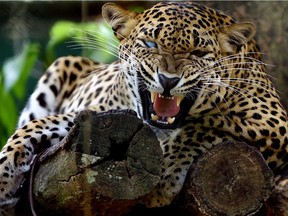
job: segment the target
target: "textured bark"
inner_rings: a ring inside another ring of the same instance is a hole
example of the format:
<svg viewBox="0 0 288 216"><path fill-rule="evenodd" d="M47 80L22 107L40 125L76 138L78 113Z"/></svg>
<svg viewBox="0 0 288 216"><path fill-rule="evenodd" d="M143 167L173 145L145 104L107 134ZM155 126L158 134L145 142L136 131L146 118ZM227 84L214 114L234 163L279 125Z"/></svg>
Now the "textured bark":
<svg viewBox="0 0 288 216"><path fill-rule="evenodd" d="M272 216L270 215L277 216L287 216L288 214L288 173L286 170L286 173L283 173L280 178L276 181L276 184L272 194L271 195L267 203L266 204L266 215L264 216Z"/></svg>
<svg viewBox="0 0 288 216"><path fill-rule="evenodd" d="M75 121L76 125L69 134L69 136L55 149L50 150L40 158L40 168L35 177L34 190L34 195L39 207L37 209L39 215L111 215L119 215L127 211L140 201L142 197L151 191L160 179L162 152L157 139L152 130L141 122L133 113L120 111L101 114L96 114L90 111L84 111L79 115Z"/></svg>
<svg viewBox="0 0 288 216"><path fill-rule="evenodd" d="M189 171L183 190L175 201L170 205L162 208L148 209L140 204L145 195L152 191L160 178L161 172L162 152L156 137L150 128L144 124L130 111L114 111L98 115L90 111L85 111L79 115L75 121L76 126L72 129L67 137L58 145L45 151L38 159L39 169L36 173L34 180L34 204L37 215L92 215L115 216L119 215L132 216L177 215L181 216L232 215L282 216L287 215L288 199L287 190L288 184L287 175L283 174L272 191L274 177L258 150L244 143L234 142L227 142L219 144L198 158ZM29 213L25 213L20 204L18 215L32 215Z"/></svg>

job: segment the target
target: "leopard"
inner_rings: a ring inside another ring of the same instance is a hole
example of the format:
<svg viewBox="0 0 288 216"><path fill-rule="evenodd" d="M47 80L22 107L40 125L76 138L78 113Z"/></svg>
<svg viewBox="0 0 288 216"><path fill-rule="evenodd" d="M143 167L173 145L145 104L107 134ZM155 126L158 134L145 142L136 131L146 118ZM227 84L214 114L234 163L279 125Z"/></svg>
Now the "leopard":
<svg viewBox="0 0 288 216"><path fill-rule="evenodd" d="M118 60L110 64L99 63L81 56L68 56L57 59L46 71L39 80L19 118L17 129L0 152L0 215L13 215L15 207L21 196L21 190L34 157L44 149L57 144L65 137L73 126L75 116L82 110L88 109L98 113L114 110L130 109L135 111L138 117L153 130L159 141L163 154L163 161L161 167L161 178L156 186L143 202L148 207L160 207L168 205L177 197L183 186L188 171L198 158L217 144L229 141L241 141L258 149L269 168L277 175L287 168L288 155L287 114L281 103L281 99L267 72L267 68L255 38L256 26L250 22L240 22L218 10L192 2L160 2L140 13L133 12L113 3L105 3L102 8L102 15L114 32L115 36L119 41Z"/></svg>

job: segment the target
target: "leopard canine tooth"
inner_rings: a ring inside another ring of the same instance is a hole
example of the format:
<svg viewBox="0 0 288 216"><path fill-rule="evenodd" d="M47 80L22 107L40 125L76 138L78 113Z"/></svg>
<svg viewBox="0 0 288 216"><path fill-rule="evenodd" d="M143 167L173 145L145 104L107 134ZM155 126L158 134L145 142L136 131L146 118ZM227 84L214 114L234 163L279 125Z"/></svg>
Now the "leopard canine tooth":
<svg viewBox="0 0 288 216"><path fill-rule="evenodd" d="M181 96L177 96L177 106L178 108L180 104L184 97Z"/></svg>
<svg viewBox="0 0 288 216"><path fill-rule="evenodd" d="M155 92L151 92L151 102L154 103L154 101L156 94Z"/></svg>
<svg viewBox="0 0 288 216"><path fill-rule="evenodd" d="M168 123L171 124L175 121L175 117L168 117L167 120Z"/></svg>
<svg viewBox="0 0 288 216"><path fill-rule="evenodd" d="M151 117L152 121L157 121L159 118L159 116L157 115L151 114Z"/></svg>

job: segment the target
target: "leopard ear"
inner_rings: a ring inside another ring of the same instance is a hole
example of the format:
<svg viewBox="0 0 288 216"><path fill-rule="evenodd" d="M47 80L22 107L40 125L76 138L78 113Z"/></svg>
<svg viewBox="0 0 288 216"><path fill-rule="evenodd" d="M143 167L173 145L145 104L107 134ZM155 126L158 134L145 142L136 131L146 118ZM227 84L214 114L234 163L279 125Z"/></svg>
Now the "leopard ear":
<svg viewBox="0 0 288 216"><path fill-rule="evenodd" d="M115 35L120 41L128 37L128 36L137 23L135 19L133 18L135 18L137 14L124 9L121 7L113 3L107 3L103 5L102 10L102 15L105 20L110 24L112 28L115 33Z"/></svg>
<svg viewBox="0 0 288 216"><path fill-rule="evenodd" d="M218 37L221 48L222 53L233 54L237 52L239 48L240 47L250 41L255 36L256 32L256 26L252 23L236 23L226 26L220 27L220 32L219 37Z"/></svg>

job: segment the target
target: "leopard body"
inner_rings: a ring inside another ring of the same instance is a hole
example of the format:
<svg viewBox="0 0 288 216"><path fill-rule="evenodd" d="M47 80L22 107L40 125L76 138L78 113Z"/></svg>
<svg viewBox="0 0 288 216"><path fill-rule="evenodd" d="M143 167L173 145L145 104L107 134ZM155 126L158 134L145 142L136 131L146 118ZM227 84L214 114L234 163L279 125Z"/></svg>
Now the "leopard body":
<svg viewBox="0 0 288 216"><path fill-rule="evenodd" d="M288 159L287 150L288 141L286 112L282 106L277 92L266 73L266 68L254 38L255 26L250 23L238 23L233 18L213 9L193 3L179 3L161 2L139 14L128 11L110 2L103 6L103 16L110 24L120 42L119 51L119 60L108 65L96 63L86 58L69 56L57 59L47 70L39 81L20 117L18 128L9 139L0 154L0 215L10 215L19 198L18 191L24 179L24 174L29 171L33 156L45 148L60 142L74 124L73 120L79 111L86 109L102 112L114 109L131 109L153 129L159 140L164 156L161 179L154 191L148 196L145 204L153 208L170 204L182 187L188 170L197 157L218 144L230 140L242 141L259 149L268 165L276 174L286 168Z"/></svg>

